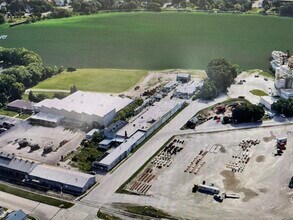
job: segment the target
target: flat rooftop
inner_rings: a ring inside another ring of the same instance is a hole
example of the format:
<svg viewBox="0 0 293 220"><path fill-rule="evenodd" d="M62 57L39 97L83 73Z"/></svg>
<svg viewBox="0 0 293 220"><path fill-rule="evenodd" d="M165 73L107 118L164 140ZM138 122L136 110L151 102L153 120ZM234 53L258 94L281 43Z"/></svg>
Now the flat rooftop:
<svg viewBox="0 0 293 220"><path fill-rule="evenodd" d="M35 107L41 107L54 108L58 110L64 110L70 112L84 113L90 115L97 115L103 117L114 109L118 112L132 102L134 100L127 98L123 98L106 94L99 93L87 92L78 91L60 100L56 98L54 99L46 99L36 104L35 103Z"/></svg>
<svg viewBox="0 0 293 220"><path fill-rule="evenodd" d="M267 103L272 104L278 100L279 98L274 97L270 96L261 96L261 100L262 99L267 102Z"/></svg>
<svg viewBox="0 0 293 220"><path fill-rule="evenodd" d="M54 123L56 123L60 120L64 118L64 117L57 115L49 114L40 112L36 114L31 116L31 119L38 120L46 121Z"/></svg>
<svg viewBox="0 0 293 220"><path fill-rule="evenodd" d="M127 136L129 137L133 135L137 130L147 131L152 125L154 122L158 120L163 116L169 111L175 107L178 103L178 102L170 100L166 101L161 101L156 103L152 106L147 107L145 111L144 111L136 117L136 119L129 123L117 132L116 134L120 136L125 136L125 132L127 132Z"/></svg>
<svg viewBox="0 0 293 220"><path fill-rule="evenodd" d="M190 75L189 73L178 73L177 76L178 77L188 78Z"/></svg>
<svg viewBox="0 0 293 220"><path fill-rule="evenodd" d="M7 105L7 107L22 109L29 110L33 111L33 109L34 111L33 106L35 103L28 101L20 100L16 100L12 102Z"/></svg>
<svg viewBox="0 0 293 220"><path fill-rule="evenodd" d="M176 91L177 93L190 94L194 93L197 89L199 87L199 83L197 83L193 81L192 82L185 84L181 84L177 86Z"/></svg>
<svg viewBox="0 0 293 220"><path fill-rule="evenodd" d="M52 181L57 182L63 183L69 185L79 187L84 187L88 181L90 179L94 177L94 176L87 174L71 170L46 165L42 164L38 164L30 173L30 176L32 176Z"/></svg>
<svg viewBox="0 0 293 220"><path fill-rule="evenodd" d="M280 91L285 94L286 94L290 97L293 96L293 89L281 89Z"/></svg>
<svg viewBox="0 0 293 220"><path fill-rule="evenodd" d="M133 136L128 139L124 140L124 142L122 143L103 159L99 162L99 164L108 165L112 164L112 163L129 149L134 144L146 133L142 131L137 131Z"/></svg>

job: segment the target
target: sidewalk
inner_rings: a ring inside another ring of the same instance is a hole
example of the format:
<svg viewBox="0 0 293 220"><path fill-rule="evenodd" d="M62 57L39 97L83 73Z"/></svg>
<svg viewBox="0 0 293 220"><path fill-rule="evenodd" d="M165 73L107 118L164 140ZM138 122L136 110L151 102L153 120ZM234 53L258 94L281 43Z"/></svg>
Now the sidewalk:
<svg viewBox="0 0 293 220"><path fill-rule="evenodd" d="M47 220L52 219L55 214L60 210L60 208L33 201L16 196L0 191L0 206L2 206L10 209L17 210L22 209L25 213L35 217L41 220Z"/></svg>

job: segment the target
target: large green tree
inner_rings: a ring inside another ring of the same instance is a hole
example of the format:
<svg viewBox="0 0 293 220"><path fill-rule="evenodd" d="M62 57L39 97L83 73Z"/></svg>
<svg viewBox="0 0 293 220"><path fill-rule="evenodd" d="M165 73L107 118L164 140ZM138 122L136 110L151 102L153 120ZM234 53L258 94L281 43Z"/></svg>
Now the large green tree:
<svg viewBox="0 0 293 220"><path fill-rule="evenodd" d="M214 84L219 92L225 92L229 86L233 83L234 80L237 76L237 66L233 65L228 62L223 58L218 58L211 60L208 65L206 71L208 77Z"/></svg>
<svg viewBox="0 0 293 220"><path fill-rule="evenodd" d="M5 67L9 67L17 65L29 66L27 65L34 63L42 64L42 60L40 56L32 51L28 50L24 48L4 48L0 47L0 61L2 61L2 65Z"/></svg>
<svg viewBox="0 0 293 220"><path fill-rule="evenodd" d="M42 65L42 61L39 55L35 53L24 48L4 48L0 47L0 60L1 66L4 70L0 73L0 106L3 106L7 101L11 101L16 99L20 99L22 94L26 88L36 85L39 81L43 80L63 71L62 67L59 68L55 67L45 67ZM48 97L41 95L31 96L34 101L39 101Z"/></svg>
<svg viewBox="0 0 293 220"><path fill-rule="evenodd" d="M207 100L209 100L214 99L217 95L217 90L214 84L211 80L207 79L208 80L205 80L203 85L200 91L200 98Z"/></svg>
<svg viewBox="0 0 293 220"><path fill-rule="evenodd" d="M84 14L92 14L97 12L102 9L102 4L96 0L73 0L71 4L74 12L78 12Z"/></svg>
<svg viewBox="0 0 293 220"><path fill-rule="evenodd" d="M292 117L293 115L293 99L286 99L282 98L280 99L276 102L272 104L272 109L278 113L281 114L283 114L288 117Z"/></svg>
<svg viewBox="0 0 293 220"><path fill-rule="evenodd" d="M237 106L232 110L232 114L233 120L239 123L244 122L255 122L259 121L263 117L265 112L261 106L249 104L242 104Z"/></svg>
<svg viewBox="0 0 293 220"><path fill-rule="evenodd" d="M23 93L25 89L23 84L18 82L16 82L11 85L10 95L9 99L11 100L20 99L22 98L22 93Z"/></svg>
<svg viewBox="0 0 293 220"><path fill-rule="evenodd" d="M4 24L5 22L5 15L4 14L0 14L0 24Z"/></svg>

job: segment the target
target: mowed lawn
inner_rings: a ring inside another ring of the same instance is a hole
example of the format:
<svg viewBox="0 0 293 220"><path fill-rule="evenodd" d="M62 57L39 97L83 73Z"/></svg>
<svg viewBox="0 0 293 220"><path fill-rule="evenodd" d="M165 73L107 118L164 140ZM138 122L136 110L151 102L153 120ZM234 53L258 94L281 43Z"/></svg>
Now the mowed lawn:
<svg viewBox="0 0 293 220"><path fill-rule="evenodd" d="M274 50L293 50L292 38L293 34L293 19L284 17L252 15L217 14L177 12L164 12L160 13L148 12L130 12L128 13L112 13L73 17L64 19L50 20L10 28L6 25L0 25L0 33L9 35L7 39L0 41L0 45L6 47L25 47L33 50L41 55L46 65L70 66L80 68L110 68L133 69L166 69L173 68L196 69L204 69L211 58L224 57L234 63L239 64L242 69L256 69L268 70L270 54Z"/></svg>
<svg viewBox="0 0 293 220"><path fill-rule="evenodd" d="M119 93L124 91L130 88L136 84L148 71L136 70L127 70L105 69L79 69L74 72L69 72L65 71L58 75L52 77L40 83L31 89L45 89L52 90L50 89L63 90L69 90L72 85L76 85L77 89L84 91L103 92L115 93Z"/></svg>

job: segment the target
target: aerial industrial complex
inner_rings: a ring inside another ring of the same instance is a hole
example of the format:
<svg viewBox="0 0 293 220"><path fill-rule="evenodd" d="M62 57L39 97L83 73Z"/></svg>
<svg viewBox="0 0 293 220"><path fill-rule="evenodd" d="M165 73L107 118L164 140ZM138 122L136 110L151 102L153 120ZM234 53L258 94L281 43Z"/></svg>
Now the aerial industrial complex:
<svg viewBox="0 0 293 220"><path fill-rule="evenodd" d="M292 98L293 84L293 56L279 51L273 51L271 65L275 72L275 78L257 70L251 71L244 71L235 78L227 93L209 101L198 99L204 85L206 75L182 70L166 71L151 73L135 86L124 93L114 95L80 91L73 92L64 98L45 99L36 103L27 101L17 100L8 104L7 109L18 113L16 117L0 116L0 178L4 186L31 191L41 196L48 196L78 205L68 210L61 206L43 219L84 219L96 219L97 211L119 217L124 216L124 204L147 205L166 211L170 216L192 219L196 214L200 218L225 218L228 212L232 218L237 219L239 213L257 217L262 214L269 217L278 215L270 209L257 210L257 215L251 210L260 203L267 202L270 207L282 207L284 218L293 215L290 205L292 180L291 148L292 138L292 118L275 113L272 105L282 98L288 100ZM253 105L262 109L265 113L260 120L243 123L233 121L233 110L238 106ZM41 217L43 208L52 208L49 204L39 207L35 206L29 211L22 207L18 214L24 216L26 212ZM276 192L280 195L280 201L274 202ZM23 114L28 114L28 119L17 118ZM262 91L261 95L255 95L252 91ZM117 193L126 193L128 196L117 196ZM137 214L135 218L139 220L141 216ZM202 212L202 207L209 211ZM7 216L17 213L12 211Z"/></svg>
<svg viewBox="0 0 293 220"><path fill-rule="evenodd" d="M179 103L174 101L161 101L145 109L141 114L137 115L135 119L125 126L118 131L117 131L113 141L108 141L109 144L116 141L117 138L119 138L119 143L122 138L123 142L112 151L109 152L102 160L93 162L93 165L95 168L106 171L110 170L123 159L128 156L133 149L143 141L157 129L181 108L183 103Z"/></svg>

